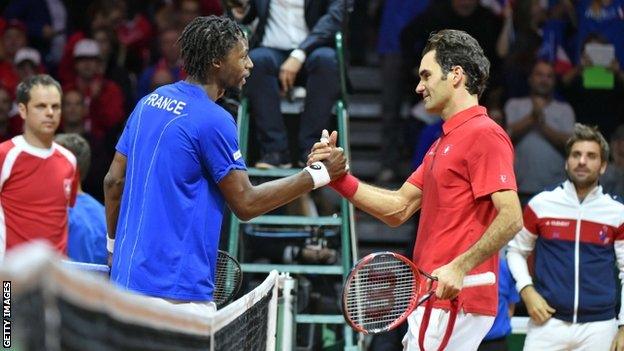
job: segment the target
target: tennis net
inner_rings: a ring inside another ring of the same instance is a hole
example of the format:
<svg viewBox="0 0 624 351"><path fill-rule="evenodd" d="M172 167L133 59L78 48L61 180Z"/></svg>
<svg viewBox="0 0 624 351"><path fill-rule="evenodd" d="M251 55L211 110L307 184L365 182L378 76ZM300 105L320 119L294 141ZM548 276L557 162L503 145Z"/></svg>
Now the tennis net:
<svg viewBox="0 0 624 351"><path fill-rule="evenodd" d="M81 271L62 264L58 258L46 247L35 245L13 251L0 269L2 280L11 282L13 303L11 309L14 348L20 350L178 350L182 351L207 350L275 350L278 275L276 271L271 272L261 285L217 312L204 316L183 313L169 309L167 305L157 304L148 298L119 289L100 275Z"/></svg>

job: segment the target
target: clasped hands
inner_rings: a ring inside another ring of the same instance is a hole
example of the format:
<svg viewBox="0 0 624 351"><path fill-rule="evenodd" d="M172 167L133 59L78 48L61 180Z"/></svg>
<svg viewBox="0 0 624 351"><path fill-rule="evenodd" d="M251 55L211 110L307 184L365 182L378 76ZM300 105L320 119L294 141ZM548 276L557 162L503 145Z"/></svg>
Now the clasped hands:
<svg viewBox="0 0 624 351"><path fill-rule="evenodd" d="M309 166L313 163L319 161L324 163L330 176L330 179L333 181L345 175L349 169L343 148L336 146L338 134L335 130L330 133L326 130L323 130L320 140L314 144L309 155L308 154L307 166Z"/></svg>

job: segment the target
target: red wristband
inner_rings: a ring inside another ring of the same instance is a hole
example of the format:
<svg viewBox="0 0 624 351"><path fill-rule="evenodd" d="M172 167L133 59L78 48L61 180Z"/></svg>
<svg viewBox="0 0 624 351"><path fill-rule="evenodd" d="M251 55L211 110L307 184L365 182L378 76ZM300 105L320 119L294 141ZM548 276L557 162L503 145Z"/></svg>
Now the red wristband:
<svg viewBox="0 0 624 351"><path fill-rule="evenodd" d="M345 174L344 176L329 183L329 186L346 198L350 198L354 196L356 192L359 185L359 179L350 174Z"/></svg>

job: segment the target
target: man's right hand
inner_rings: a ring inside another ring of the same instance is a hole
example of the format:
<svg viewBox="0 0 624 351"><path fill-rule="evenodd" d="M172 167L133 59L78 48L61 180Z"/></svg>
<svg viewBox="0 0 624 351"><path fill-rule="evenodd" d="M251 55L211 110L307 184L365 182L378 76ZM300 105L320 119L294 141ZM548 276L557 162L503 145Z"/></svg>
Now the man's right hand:
<svg viewBox="0 0 624 351"><path fill-rule="evenodd" d="M557 311L548 304L544 298L538 293L532 285L530 285L521 290L520 294L526 306L529 315L535 324L540 325L544 323L553 316L551 315Z"/></svg>
<svg viewBox="0 0 624 351"><path fill-rule="evenodd" d="M314 144L308 157L307 165L310 165L315 162L324 160L330 156L332 149L336 148L338 134L334 130L330 135L327 130L323 130L322 135L320 141Z"/></svg>

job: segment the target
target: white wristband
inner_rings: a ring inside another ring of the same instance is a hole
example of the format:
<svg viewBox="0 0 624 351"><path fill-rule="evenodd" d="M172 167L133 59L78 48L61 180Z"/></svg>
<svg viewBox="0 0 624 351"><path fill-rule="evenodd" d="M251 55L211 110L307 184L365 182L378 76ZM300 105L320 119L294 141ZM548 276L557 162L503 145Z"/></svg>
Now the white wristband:
<svg viewBox="0 0 624 351"><path fill-rule="evenodd" d="M112 254L114 250L115 240L116 239L111 239L107 233L106 238L107 236L107 242L106 247L108 252Z"/></svg>
<svg viewBox="0 0 624 351"><path fill-rule="evenodd" d="M304 168L311 176L313 180L314 184L314 189L324 186L330 183L331 179L326 167L322 162L318 161L313 163L309 166Z"/></svg>

